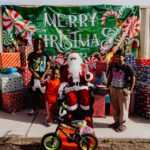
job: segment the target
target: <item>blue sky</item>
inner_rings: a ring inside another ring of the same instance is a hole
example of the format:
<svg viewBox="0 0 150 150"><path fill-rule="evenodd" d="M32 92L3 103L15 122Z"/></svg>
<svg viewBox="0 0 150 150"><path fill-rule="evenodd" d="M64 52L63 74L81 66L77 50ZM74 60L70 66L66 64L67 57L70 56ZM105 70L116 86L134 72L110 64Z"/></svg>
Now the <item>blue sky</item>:
<svg viewBox="0 0 150 150"><path fill-rule="evenodd" d="M119 5L136 5L147 6L149 5L150 7L150 0L0 0L0 5L98 5L102 4Z"/></svg>

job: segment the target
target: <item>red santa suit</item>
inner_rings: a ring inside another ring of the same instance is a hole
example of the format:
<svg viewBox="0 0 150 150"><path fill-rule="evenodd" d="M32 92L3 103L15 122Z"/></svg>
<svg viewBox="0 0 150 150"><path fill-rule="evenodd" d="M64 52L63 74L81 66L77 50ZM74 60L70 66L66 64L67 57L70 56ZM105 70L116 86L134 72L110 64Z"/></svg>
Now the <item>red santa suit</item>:
<svg viewBox="0 0 150 150"><path fill-rule="evenodd" d="M90 97L88 89L88 82L90 82L94 80L94 78L93 73L90 72L87 67L84 66L81 60L81 58L79 54L75 53L70 53L68 57L68 64L65 66L64 67L61 74L61 83L60 88L65 87L63 88L65 95L66 93L68 108L68 110L73 111L77 109L80 106L81 109L84 110L89 110L90 106ZM76 60L80 67L78 69L78 65L74 62L76 64L72 66L69 64L71 59L76 59ZM75 73L77 69L80 72ZM70 68L69 70L69 65L71 66L72 70Z"/></svg>

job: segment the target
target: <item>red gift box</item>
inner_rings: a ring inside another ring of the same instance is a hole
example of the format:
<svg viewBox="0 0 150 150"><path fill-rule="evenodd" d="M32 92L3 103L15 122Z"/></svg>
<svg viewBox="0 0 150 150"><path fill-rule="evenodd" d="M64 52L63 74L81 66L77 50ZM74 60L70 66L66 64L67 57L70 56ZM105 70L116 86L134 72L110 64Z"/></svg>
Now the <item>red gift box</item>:
<svg viewBox="0 0 150 150"><path fill-rule="evenodd" d="M136 65L139 66L150 66L150 59L141 58L137 58L139 59L136 59Z"/></svg>
<svg viewBox="0 0 150 150"><path fill-rule="evenodd" d="M0 53L0 68L4 68L15 67L20 67L21 66L20 57L20 53L18 52L14 53Z"/></svg>
<svg viewBox="0 0 150 150"><path fill-rule="evenodd" d="M31 76L32 74L27 67L21 67L17 69L19 70L19 72L22 76L23 84L24 88L29 88L31 79Z"/></svg>
<svg viewBox="0 0 150 150"><path fill-rule="evenodd" d="M99 61L96 61L96 77L101 77L102 71L106 71L108 68L108 63L105 59L104 61L100 53L98 52L94 52L92 55L92 57L96 57L96 55L99 59Z"/></svg>
<svg viewBox="0 0 150 150"><path fill-rule="evenodd" d="M93 96L95 97L94 102L93 108L94 110L93 116L96 117L105 117L105 97L103 96L97 95Z"/></svg>
<svg viewBox="0 0 150 150"><path fill-rule="evenodd" d="M108 68L108 62L104 61L97 61L96 64L96 75L97 77L101 77L102 71L106 71Z"/></svg>
<svg viewBox="0 0 150 150"><path fill-rule="evenodd" d="M2 107L3 111L10 113L17 112L23 110L23 90L20 90L12 92L1 93L2 101Z"/></svg>

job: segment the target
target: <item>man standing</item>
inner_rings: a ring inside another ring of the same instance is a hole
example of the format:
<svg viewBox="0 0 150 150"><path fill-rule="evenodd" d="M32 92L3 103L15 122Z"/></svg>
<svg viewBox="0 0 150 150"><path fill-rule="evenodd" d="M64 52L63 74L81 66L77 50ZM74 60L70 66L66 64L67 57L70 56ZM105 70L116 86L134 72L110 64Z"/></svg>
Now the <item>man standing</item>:
<svg viewBox="0 0 150 150"><path fill-rule="evenodd" d="M107 86L109 87L110 91L110 96L114 114L114 123L110 125L110 127L115 129L115 131L120 132L124 131L126 128L126 124L128 117L128 113L130 101L130 95L134 87L135 83L135 76L133 71L132 68L124 63L124 55L121 50L118 50L114 55L115 63L111 65L108 71L108 81Z"/></svg>
<svg viewBox="0 0 150 150"><path fill-rule="evenodd" d="M88 114L90 107L90 98L88 86L88 82L92 82L94 79L94 78L93 74L89 71L88 66L83 65L83 62L79 54L75 52L71 52L68 56L66 66L64 66L62 71L61 74L61 83L60 87L62 88L62 84L63 86L63 90L66 95L68 107L68 111L70 111L74 119L84 119ZM80 114L77 113L77 110L80 106ZM62 90L59 90L59 95L61 92L60 91Z"/></svg>

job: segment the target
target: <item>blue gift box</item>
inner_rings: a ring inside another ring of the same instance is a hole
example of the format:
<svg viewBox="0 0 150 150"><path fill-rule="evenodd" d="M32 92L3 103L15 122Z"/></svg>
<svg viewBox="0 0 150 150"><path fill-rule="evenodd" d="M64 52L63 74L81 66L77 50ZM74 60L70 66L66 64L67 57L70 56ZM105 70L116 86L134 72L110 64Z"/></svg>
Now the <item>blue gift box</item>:
<svg viewBox="0 0 150 150"><path fill-rule="evenodd" d="M23 88L22 76L17 72L16 73L8 74L0 74L0 90L2 93L7 92L15 91L18 90L22 90Z"/></svg>

